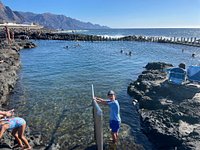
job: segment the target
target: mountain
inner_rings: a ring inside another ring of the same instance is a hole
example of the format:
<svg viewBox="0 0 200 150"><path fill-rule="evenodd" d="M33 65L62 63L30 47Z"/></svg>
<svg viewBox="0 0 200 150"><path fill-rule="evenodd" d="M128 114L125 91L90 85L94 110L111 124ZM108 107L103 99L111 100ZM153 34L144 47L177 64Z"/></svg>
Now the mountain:
<svg viewBox="0 0 200 150"><path fill-rule="evenodd" d="M85 22L79 21L79 20L64 16L65 15L58 15L49 13L37 14L30 12L26 12L12 11L8 6L4 6L2 2L0 0L0 22L7 22L26 23L34 23L39 24L47 28L54 29L105 29L110 28L106 26L102 26L97 24L93 24L89 22Z"/></svg>
<svg viewBox="0 0 200 150"><path fill-rule="evenodd" d="M0 0L0 22L7 21L5 22L10 22L14 21L17 22L21 22L23 17L19 15L19 16L14 13L9 7L3 5L3 4Z"/></svg>
<svg viewBox="0 0 200 150"><path fill-rule="evenodd" d="M57 15L49 13L37 14L36 14L29 12L14 12L19 14L19 16L23 16L26 22L33 22L44 26L44 27L56 29L102 29L109 28L105 26L101 26L97 24L93 24L89 22L84 22L64 16L65 15Z"/></svg>

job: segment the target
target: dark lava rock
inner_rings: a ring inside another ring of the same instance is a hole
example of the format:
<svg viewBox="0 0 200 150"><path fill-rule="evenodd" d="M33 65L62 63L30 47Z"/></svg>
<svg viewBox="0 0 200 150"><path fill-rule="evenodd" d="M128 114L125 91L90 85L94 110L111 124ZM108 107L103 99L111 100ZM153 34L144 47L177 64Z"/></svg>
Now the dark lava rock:
<svg viewBox="0 0 200 150"><path fill-rule="evenodd" d="M178 85L167 82L167 74L163 70L173 65L164 63L159 62L157 63L153 63L148 63L146 67L144 67L148 70L142 72L139 76L137 80L131 83L128 87L128 94L134 97L139 103L139 112L141 115L141 120L144 132L155 145L158 149L167 150L173 149L184 150L196 150L200 149L200 98L200 85L189 83L182 85Z"/></svg>
<svg viewBox="0 0 200 150"><path fill-rule="evenodd" d="M168 64L163 62L152 62L150 63L149 63L144 67L148 70L163 70L164 68L173 67L173 65L172 64Z"/></svg>

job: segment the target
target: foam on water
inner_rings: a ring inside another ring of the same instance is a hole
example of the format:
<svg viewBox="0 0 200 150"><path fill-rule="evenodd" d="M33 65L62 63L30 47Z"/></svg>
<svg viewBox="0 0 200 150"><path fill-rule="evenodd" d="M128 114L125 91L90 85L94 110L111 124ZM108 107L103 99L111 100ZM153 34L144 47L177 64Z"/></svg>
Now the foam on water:
<svg viewBox="0 0 200 150"><path fill-rule="evenodd" d="M107 38L118 39L119 38L126 37L123 35L97 35L105 38Z"/></svg>
<svg viewBox="0 0 200 150"><path fill-rule="evenodd" d="M79 33L88 32L90 30L59 30L54 33Z"/></svg>

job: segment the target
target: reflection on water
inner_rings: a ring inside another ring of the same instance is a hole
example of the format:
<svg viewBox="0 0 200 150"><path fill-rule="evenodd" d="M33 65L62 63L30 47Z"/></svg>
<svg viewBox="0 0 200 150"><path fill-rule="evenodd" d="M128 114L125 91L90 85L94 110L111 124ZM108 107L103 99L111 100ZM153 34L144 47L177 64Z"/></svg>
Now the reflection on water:
<svg viewBox="0 0 200 150"><path fill-rule="evenodd" d="M153 43L127 42L114 41L106 42L78 42L81 46L76 46L77 42L63 41L35 41L39 47L33 49L21 51L21 57L22 67L19 73L19 80L13 94L11 96L10 107L14 107L18 113L24 117L33 131L42 132L46 141L59 142L62 148L70 149L75 148L79 148L83 149L94 144L93 132L93 123L91 103L91 84L94 84L96 96L105 97L108 90L112 89L116 91L119 102L121 106L122 123L129 125L131 129L131 133L135 138L137 142L143 144L146 149L150 149L151 146L146 137L141 133L140 126L139 117L136 110L132 105L131 99L126 92L128 84L143 71L143 67L149 62L156 61L162 61L170 63L176 66L181 62L185 62L186 64L191 64L191 53L195 51L198 56L192 61L197 62L200 56L197 48L174 45ZM104 136L108 135L108 121L109 113L107 107L103 107L104 112L105 128ZM126 52L132 51L132 56L119 53L122 48ZM182 53L182 48L186 51ZM128 138L132 139L131 134ZM68 46L68 48L62 48Z"/></svg>

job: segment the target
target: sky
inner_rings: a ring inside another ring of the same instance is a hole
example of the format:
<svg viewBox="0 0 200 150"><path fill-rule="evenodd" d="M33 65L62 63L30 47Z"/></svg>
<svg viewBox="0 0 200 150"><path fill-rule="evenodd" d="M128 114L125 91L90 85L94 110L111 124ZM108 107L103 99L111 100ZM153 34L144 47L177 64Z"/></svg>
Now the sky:
<svg viewBox="0 0 200 150"><path fill-rule="evenodd" d="M43 13L47 12L55 14L61 14L81 21L94 23L95 24L105 25L112 28L157 28L155 27L164 28L179 28L177 27L186 28L192 27L196 28L200 28L200 0L1 0L4 4L4 5L8 6L13 10L26 12Z"/></svg>

